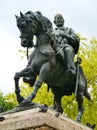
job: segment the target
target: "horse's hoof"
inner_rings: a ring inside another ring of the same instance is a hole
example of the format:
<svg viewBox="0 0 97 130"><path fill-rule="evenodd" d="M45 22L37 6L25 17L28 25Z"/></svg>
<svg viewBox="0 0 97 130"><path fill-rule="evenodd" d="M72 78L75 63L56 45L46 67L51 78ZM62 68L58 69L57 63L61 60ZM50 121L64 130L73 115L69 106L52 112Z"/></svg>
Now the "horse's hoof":
<svg viewBox="0 0 97 130"><path fill-rule="evenodd" d="M59 117L61 113L57 112L55 114L56 117Z"/></svg>
<svg viewBox="0 0 97 130"><path fill-rule="evenodd" d="M77 122L81 122L83 111L83 107L80 112L79 110L77 117L76 115L76 120Z"/></svg>
<svg viewBox="0 0 97 130"><path fill-rule="evenodd" d="M1 121L5 120L5 117L1 116L0 118L0 122Z"/></svg>
<svg viewBox="0 0 97 130"><path fill-rule="evenodd" d="M24 97L20 96L22 97L17 98L18 103L20 104L24 99Z"/></svg>
<svg viewBox="0 0 97 130"><path fill-rule="evenodd" d="M45 104L41 106L40 107L39 113L40 112L45 112L43 113L47 112L48 108L49 107Z"/></svg>
<svg viewBox="0 0 97 130"><path fill-rule="evenodd" d="M87 126L93 129L95 129L96 125L94 123L93 125L88 122L87 121L86 126Z"/></svg>
<svg viewBox="0 0 97 130"><path fill-rule="evenodd" d="M26 99L25 99L18 105L21 106L26 106L32 103L30 100Z"/></svg>
<svg viewBox="0 0 97 130"><path fill-rule="evenodd" d="M81 118L82 117L78 116L76 117L76 121L80 123L81 122Z"/></svg>

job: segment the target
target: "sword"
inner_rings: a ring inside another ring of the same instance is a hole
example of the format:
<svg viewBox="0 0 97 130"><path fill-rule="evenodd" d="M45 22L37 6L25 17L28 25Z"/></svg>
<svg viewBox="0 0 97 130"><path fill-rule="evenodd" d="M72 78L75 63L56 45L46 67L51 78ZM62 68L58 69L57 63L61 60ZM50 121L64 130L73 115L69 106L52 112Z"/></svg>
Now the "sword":
<svg viewBox="0 0 97 130"><path fill-rule="evenodd" d="M75 97L77 97L78 84L79 72L79 63L80 65L82 61L80 57L77 57L76 68L76 80L75 93Z"/></svg>

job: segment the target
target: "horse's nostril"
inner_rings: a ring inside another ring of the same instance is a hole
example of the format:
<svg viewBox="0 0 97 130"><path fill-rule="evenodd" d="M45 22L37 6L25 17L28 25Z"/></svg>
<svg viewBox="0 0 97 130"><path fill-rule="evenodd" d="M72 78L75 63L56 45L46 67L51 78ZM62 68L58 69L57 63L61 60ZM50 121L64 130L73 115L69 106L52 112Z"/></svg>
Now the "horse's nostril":
<svg viewBox="0 0 97 130"><path fill-rule="evenodd" d="M21 41L25 44L26 42L26 40Z"/></svg>
<svg viewBox="0 0 97 130"><path fill-rule="evenodd" d="M21 41L21 45L24 47L26 47L27 41L26 39L22 39Z"/></svg>

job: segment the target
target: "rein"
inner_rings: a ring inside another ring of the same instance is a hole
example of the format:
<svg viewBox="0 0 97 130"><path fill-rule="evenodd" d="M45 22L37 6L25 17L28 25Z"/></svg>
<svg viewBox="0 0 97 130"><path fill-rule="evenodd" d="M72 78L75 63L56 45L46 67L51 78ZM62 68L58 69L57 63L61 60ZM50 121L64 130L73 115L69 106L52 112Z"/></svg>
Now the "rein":
<svg viewBox="0 0 97 130"><path fill-rule="evenodd" d="M26 53L27 57L27 61L29 56L28 53L28 49L30 48L27 47Z"/></svg>
<svg viewBox="0 0 97 130"><path fill-rule="evenodd" d="M64 48L59 48L61 49L57 52L54 53L56 54L49 54L49 55L44 53L40 51L39 52L44 55L47 56L55 56L59 54L60 54L60 53L63 49ZM28 51L29 47L27 46L26 54L27 56L27 61L29 56L28 54L30 52ZM33 45L34 49L35 48L39 46L41 46L41 44L36 44L38 45ZM54 48L53 50L55 51Z"/></svg>
<svg viewBox="0 0 97 130"><path fill-rule="evenodd" d="M48 57L49 55L49 57L58 55L60 53L58 52L54 54L46 54L41 51L38 49L39 53L42 53L40 54L44 55ZM29 54L29 49L28 45L26 51L27 61L29 57L29 56L28 52ZM38 48L37 47L42 45L43 44L39 44L37 45L33 45L34 48ZM54 51L55 51L55 50L54 49ZM61 51L61 50L60 49L60 51Z"/></svg>

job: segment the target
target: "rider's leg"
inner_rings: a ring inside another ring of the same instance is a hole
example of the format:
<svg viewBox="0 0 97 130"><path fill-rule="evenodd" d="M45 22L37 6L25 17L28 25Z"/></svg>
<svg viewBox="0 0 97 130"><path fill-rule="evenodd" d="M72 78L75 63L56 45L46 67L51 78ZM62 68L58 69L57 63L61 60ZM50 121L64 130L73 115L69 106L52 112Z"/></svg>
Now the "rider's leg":
<svg viewBox="0 0 97 130"><path fill-rule="evenodd" d="M74 51L72 47L68 45L68 46L64 48L64 53L65 57L64 55L64 60L66 68L66 75L69 77L75 77L76 72L74 62Z"/></svg>

